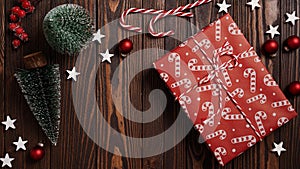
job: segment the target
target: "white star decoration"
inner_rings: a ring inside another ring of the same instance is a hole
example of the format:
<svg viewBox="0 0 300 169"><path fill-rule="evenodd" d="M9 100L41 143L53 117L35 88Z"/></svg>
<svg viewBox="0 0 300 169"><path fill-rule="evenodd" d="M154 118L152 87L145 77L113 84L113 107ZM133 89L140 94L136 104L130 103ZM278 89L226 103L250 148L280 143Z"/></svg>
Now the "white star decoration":
<svg viewBox="0 0 300 169"><path fill-rule="evenodd" d="M226 0L223 0L222 5L221 3L217 3L217 4L219 7L220 8L218 12L221 13L219 12L225 11L223 12L228 13L228 9L231 5L226 3Z"/></svg>
<svg viewBox="0 0 300 169"><path fill-rule="evenodd" d="M288 18L286 21L287 22L285 23L290 22L294 25L295 25L295 21L300 19L300 18L296 16L296 11L292 11L294 12L292 14L286 13L286 14Z"/></svg>
<svg viewBox="0 0 300 169"><path fill-rule="evenodd" d="M273 145L274 143L275 148L270 151L275 152L277 152L278 156L280 156L282 151L286 151L285 147L284 149L283 146L283 142L281 142L278 144L277 145L274 141Z"/></svg>
<svg viewBox="0 0 300 169"><path fill-rule="evenodd" d="M97 31L98 32L93 34L94 38L93 37L92 41L98 41L101 45L101 39L105 37L105 35L102 35L100 31L100 29Z"/></svg>
<svg viewBox="0 0 300 169"><path fill-rule="evenodd" d="M77 76L81 74L78 72L76 72L76 68L74 66L73 69L70 71L71 70L67 70L67 73L70 75L66 78L69 79L71 78L75 81L77 81Z"/></svg>
<svg viewBox="0 0 300 169"><path fill-rule="evenodd" d="M17 152L19 149L26 150L25 144L28 142L27 140L23 141L21 137L19 137L17 142L13 142L13 144L17 146L16 149Z"/></svg>
<svg viewBox="0 0 300 169"><path fill-rule="evenodd" d="M100 53L103 57L102 62L107 61L110 63L111 63L111 59L109 59L115 55L111 54L110 54L108 49L107 48L106 53Z"/></svg>
<svg viewBox="0 0 300 169"><path fill-rule="evenodd" d="M265 33L271 34L271 38L274 38L275 35L280 35L280 33L278 31L279 25L278 25L274 27L272 25L268 25L270 26L270 30L269 30Z"/></svg>
<svg viewBox="0 0 300 169"><path fill-rule="evenodd" d="M16 128L14 124L16 120L17 119L13 119L13 120L9 117L11 116L7 116L7 120L2 122L2 124L6 126L5 129L6 130L8 130L10 128L15 129Z"/></svg>
<svg viewBox="0 0 300 169"><path fill-rule="evenodd" d="M12 166L11 162L15 159L14 158L10 158L8 154L7 152L4 158L0 158L0 159L2 162L2 167L3 167L7 166L11 168Z"/></svg>
<svg viewBox="0 0 300 169"><path fill-rule="evenodd" d="M247 5L251 5L252 11L257 7L260 8L261 7L259 3L259 0L251 0L251 1L247 3Z"/></svg>

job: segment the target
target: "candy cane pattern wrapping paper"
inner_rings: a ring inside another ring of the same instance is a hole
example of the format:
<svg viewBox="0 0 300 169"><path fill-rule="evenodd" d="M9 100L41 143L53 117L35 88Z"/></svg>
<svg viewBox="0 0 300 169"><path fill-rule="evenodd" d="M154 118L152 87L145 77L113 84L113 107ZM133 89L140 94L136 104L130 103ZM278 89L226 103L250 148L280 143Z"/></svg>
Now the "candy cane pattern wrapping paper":
<svg viewBox="0 0 300 169"><path fill-rule="evenodd" d="M297 116L289 101L282 92L277 84L261 61L254 49L248 42L238 27L229 14L225 15L205 28L168 54L154 63L156 69L165 81L167 85L177 99L186 111L189 118L194 118L195 129L199 131L208 146L214 154L221 165L224 165L254 145L275 130L290 121Z"/></svg>

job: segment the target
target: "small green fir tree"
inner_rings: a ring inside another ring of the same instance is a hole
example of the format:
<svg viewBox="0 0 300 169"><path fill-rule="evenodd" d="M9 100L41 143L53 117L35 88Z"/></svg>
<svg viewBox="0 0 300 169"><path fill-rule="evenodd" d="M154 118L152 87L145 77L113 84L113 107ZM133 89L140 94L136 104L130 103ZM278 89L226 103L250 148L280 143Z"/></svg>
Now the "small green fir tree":
<svg viewBox="0 0 300 169"><path fill-rule="evenodd" d="M46 135L55 146L58 140L59 133L60 113L60 100L61 96L60 87L60 82L59 65L48 65L44 67L27 70L20 69L15 74L15 75L27 102L36 119Z"/></svg>
<svg viewBox="0 0 300 169"><path fill-rule="evenodd" d="M86 44L90 40L92 36L92 27L93 27L91 18L86 9L78 5L74 4L64 4L54 8L45 16L43 24L44 34L49 45L55 50L60 53L65 54L65 53L69 54L73 54L79 52Z"/></svg>

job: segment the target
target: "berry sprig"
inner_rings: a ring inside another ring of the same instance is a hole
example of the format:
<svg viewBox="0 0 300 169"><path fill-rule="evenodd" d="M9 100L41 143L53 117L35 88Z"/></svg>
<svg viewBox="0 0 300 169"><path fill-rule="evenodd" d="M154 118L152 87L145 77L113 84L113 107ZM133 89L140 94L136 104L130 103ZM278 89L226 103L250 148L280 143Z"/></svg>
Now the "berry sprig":
<svg viewBox="0 0 300 169"><path fill-rule="evenodd" d="M9 24L9 29L14 32L14 36L16 37L18 37L13 39L12 44L15 49L19 47L21 45L21 41L25 42L29 40L28 35L22 27L21 24L21 20L26 17L25 16L34 12L35 8L31 3L30 1L26 0L19 0L19 2L20 6L14 6L11 8L9 18L11 22Z"/></svg>

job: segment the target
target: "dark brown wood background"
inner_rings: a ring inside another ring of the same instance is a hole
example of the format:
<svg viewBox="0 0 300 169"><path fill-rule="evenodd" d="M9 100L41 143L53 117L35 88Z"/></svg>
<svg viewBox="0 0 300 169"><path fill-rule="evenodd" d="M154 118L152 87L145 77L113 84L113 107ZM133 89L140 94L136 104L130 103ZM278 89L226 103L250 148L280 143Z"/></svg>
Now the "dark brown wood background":
<svg viewBox="0 0 300 169"><path fill-rule="evenodd" d="M30 41L15 51L11 46L12 34L7 28L8 22L9 9L15 4L17 0L0 0L0 108L0 121L4 121L7 115L17 119L16 130L5 131L1 124L0 137L0 154L1 158L7 151L14 159L12 168L21 169L117 169L123 168L128 169L158 169L162 168L171 169L202 169L221 168L205 144L197 144L198 133L192 130L184 140L174 148L163 154L153 157L141 159L133 159L116 156L103 150L91 141L81 128L73 109L71 87L71 81L67 80L65 70L72 68L76 60L76 56L65 56L57 54L47 44L43 35L42 28L43 18L48 11L54 7L67 2L67 0L42 0L37 4L35 13L23 20L24 27L30 36ZM51 145L41 130L29 109L13 75L17 68L23 68L22 56L41 50L46 54L50 63L56 63L60 64L62 80L62 109L59 144L55 147ZM131 102L137 109L142 110L149 108L148 93L155 88L160 88L165 91L169 101L167 109L161 117L152 123L143 125L131 122L123 118L115 109L109 93L110 85L110 77L122 59L118 54L112 60L113 64L102 64L98 74L96 92L100 109L107 120L113 127L124 134L136 137L146 137L155 135L162 132L172 124L177 116L179 106L168 92L163 83L153 69L139 73L131 83L131 90L130 95L132 99ZM222 168L231 169L298 169L300 160L300 146L299 142L300 128L300 118L298 117L269 136L261 142ZM271 24L275 25L280 24L281 36L275 38L281 44L288 36L300 33L300 21L294 26L284 23L286 18L284 13L296 10L300 16L300 0L261 0L262 7L252 12L246 5L247 0L226 0L233 5L229 11L249 41L260 54L260 47L265 40L269 38L264 32L268 29L267 25ZM68 2L82 5L89 11L95 23L96 28L100 28L107 23L120 17L123 10L132 7L137 7L163 9L168 9L194 1L191 0L82 0L72 0ZM285 53L281 50L275 58L271 59L262 55L262 59L274 76L283 91L291 81L299 80L300 68L300 62L299 51ZM147 35L141 35L130 38L134 41L134 51L152 47L170 50L181 43L170 38L158 39L152 38ZM194 9L195 17L188 21L202 28L220 16L216 7L217 1ZM40 141L45 142L46 155L44 159L38 162L31 161L28 156L29 149L35 146ZM126 70L134 65L146 66L152 63L142 58L138 61L122 67L119 79L126 82ZM17 140L18 136L21 136L29 141L25 152L16 152L12 142ZM270 151L274 142L284 141L284 146L288 150L278 157ZM182 38L195 32L190 29L190 25L176 24L176 29L182 32ZM120 39L129 32L120 29L120 33L116 35L110 35L108 29L105 33L106 37L103 43L108 42L111 37ZM300 98L294 98L289 96L289 100L293 103L296 110L300 111ZM131 24L142 25L143 18L136 20L131 20ZM157 24L163 30L162 22L169 23L168 18ZM112 135L107 135L106 138L115 139ZM158 58L162 57L154 54L153 57ZM122 104L129 104L128 100Z"/></svg>

